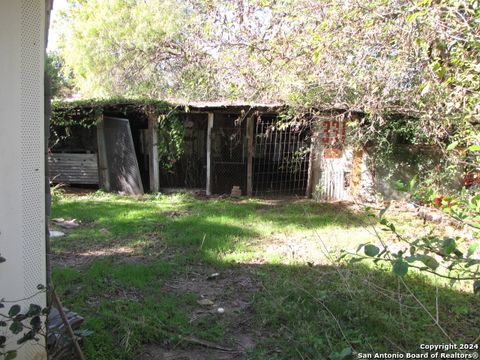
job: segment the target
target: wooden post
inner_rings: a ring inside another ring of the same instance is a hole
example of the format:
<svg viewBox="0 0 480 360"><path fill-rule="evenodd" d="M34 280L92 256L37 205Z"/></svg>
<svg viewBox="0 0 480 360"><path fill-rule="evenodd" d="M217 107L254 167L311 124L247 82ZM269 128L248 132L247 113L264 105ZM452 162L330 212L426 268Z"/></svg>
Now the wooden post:
<svg viewBox="0 0 480 360"><path fill-rule="evenodd" d="M304 195L308 198L311 198L313 193L313 167L315 162L316 152L316 135L314 131L312 133L310 149L309 158L308 168L307 181L306 194Z"/></svg>
<svg viewBox="0 0 480 360"><path fill-rule="evenodd" d="M158 143L157 124L157 116L154 114L150 114L148 117L148 137L149 167L149 174L150 192L159 192L160 179L159 178L159 164L157 144Z"/></svg>
<svg viewBox="0 0 480 360"><path fill-rule="evenodd" d="M207 159L206 190L206 195L211 195L211 133L213 126L214 117L214 113L209 112L208 115L207 136Z"/></svg>
<svg viewBox="0 0 480 360"><path fill-rule="evenodd" d="M253 170L253 163L254 147L253 140L254 134L253 117L248 117L247 120L246 133L247 131L247 157L248 155L247 162L247 196L252 196L253 190L253 184L252 180Z"/></svg>
<svg viewBox="0 0 480 360"><path fill-rule="evenodd" d="M103 113L97 118L97 142L98 160L99 182L99 187L106 191L110 191L110 185L108 169L107 158L106 146L104 132L104 124Z"/></svg>

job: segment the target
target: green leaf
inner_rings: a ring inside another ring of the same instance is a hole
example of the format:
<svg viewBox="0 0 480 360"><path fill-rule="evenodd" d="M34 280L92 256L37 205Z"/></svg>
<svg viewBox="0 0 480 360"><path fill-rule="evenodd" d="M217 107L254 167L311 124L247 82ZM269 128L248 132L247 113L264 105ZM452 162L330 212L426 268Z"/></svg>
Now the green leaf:
<svg viewBox="0 0 480 360"><path fill-rule="evenodd" d="M41 318L38 316L36 316L32 318L30 322L30 325L32 325L33 329L37 330L37 331L41 329L42 323Z"/></svg>
<svg viewBox="0 0 480 360"><path fill-rule="evenodd" d="M7 352L5 356L5 360L12 360L16 358L17 356L17 351L15 350L11 350Z"/></svg>
<svg viewBox="0 0 480 360"><path fill-rule="evenodd" d="M406 275L409 267L407 262L403 261L402 259L398 259L393 263L393 267L392 269L395 274L402 277Z"/></svg>
<svg viewBox="0 0 480 360"><path fill-rule="evenodd" d="M382 218L388 209L388 207L381 209L379 213L379 217Z"/></svg>
<svg viewBox="0 0 480 360"><path fill-rule="evenodd" d="M422 7L422 6L430 3L432 1L430 0L422 0L416 3L417 8L418 7Z"/></svg>
<svg viewBox="0 0 480 360"><path fill-rule="evenodd" d="M477 242L472 242L468 249L467 256L468 257L470 257L475 254L476 251L479 246L479 243Z"/></svg>
<svg viewBox="0 0 480 360"><path fill-rule="evenodd" d="M453 150L458 146L459 142L460 141L453 141L452 143L448 145L446 149L450 151L451 150Z"/></svg>
<svg viewBox="0 0 480 360"><path fill-rule="evenodd" d="M9 329L13 334L17 334L21 332L23 329L23 324L21 322L17 321L13 321L9 328Z"/></svg>
<svg viewBox="0 0 480 360"><path fill-rule="evenodd" d="M30 304L29 309L27 313L28 318L29 317L32 317L40 314L42 309L41 306L34 304Z"/></svg>
<svg viewBox="0 0 480 360"><path fill-rule="evenodd" d="M417 184L417 178L418 178L416 174L410 181L409 184L409 189L410 193L414 189L416 184Z"/></svg>
<svg viewBox="0 0 480 360"><path fill-rule="evenodd" d="M362 248L368 244L369 243L364 243L360 244L357 248L357 252L356 250L357 254Z"/></svg>
<svg viewBox="0 0 480 360"><path fill-rule="evenodd" d="M373 257L379 254L380 250L378 247L372 244L369 244L364 247L364 251L367 256Z"/></svg>
<svg viewBox="0 0 480 360"><path fill-rule="evenodd" d="M406 186L403 182L399 180L395 180L392 184L392 187L396 190L401 192L405 192L407 191L407 187Z"/></svg>
<svg viewBox="0 0 480 360"><path fill-rule="evenodd" d="M480 293L480 280L475 280L473 284L473 286L474 294L475 294L479 295Z"/></svg>
<svg viewBox="0 0 480 360"><path fill-rule="evenodd" d="M321 53L321 49L319 48L315 50L314 50L312 54L312 59L314 63L318 63L320 59Z"/></svg>
<svg viewBox="0 0 480 360"><path fill-rule="evenodd" d="M456 249L452 252L458 257L461 258L463 257L463 254L460 250Z"/></svg>
<svg viewBox="0 0 480 360"><path fill-rule="evenodd" d="M27 315L25 314L20 314L16 315L13 319L15 321L20 321L20 322L26 319L27 317Z"/></svg>
<svg viewBox="0 0 480 360"><path fill-rule="evenodd" d="M468 150L473 152L474 151L480 151L480 145L472 145L468 147Z"/></svg>
<svg viewBox="0 0 480 360"><path fill-rule="evenodd" d="M446 240L445 238L442 245L443 249L443 250L447 255L452 253L456 248L456 243L454 239L450 238L446 238Z"/></svg>
<svg viewBox="0 0 480 360"><path fill-rule="evenodd" d="M21 337L17 342L17 344L21 345L27 341L31 340L35 338L36 332L35 330L30 330Z"/></svg>
<svg viewBox="0 0 480 360"><path fill-rule="evenodd" d="M411 255L414 256L416 251L416 247L412 245L409 250Z"/></svg>
<svg viewBox="0 0 480 360"><path fill-rule="evenodd" d="M387 225L389 229L393 232L397 231L396 230L396 229L393 223L389 222Z"/></svg>
<svg viewBox="0 0 480 360"><path fill-rule="evenodd" d="M16 316L21 311L21 307L17 304L16 304L12 306L9 311L8 314L11 317Z"/></svg>
<svg viewBox="0 0 480 360"><path fill-rule="evenodd" d="M427 267L433 270L436 270L439 266L439 265L438 261L434 258L428 255L422 255L419 260L423 262Z"/></svg>

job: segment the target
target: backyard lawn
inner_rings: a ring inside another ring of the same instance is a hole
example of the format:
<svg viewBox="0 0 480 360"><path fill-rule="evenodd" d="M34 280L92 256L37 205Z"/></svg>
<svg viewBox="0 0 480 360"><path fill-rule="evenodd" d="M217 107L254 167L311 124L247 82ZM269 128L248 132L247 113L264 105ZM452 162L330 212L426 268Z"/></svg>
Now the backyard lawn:
<svg viewBox="0 0 480 360"><path fill-rule="evenodd" d="M476 340L480 326L479 298L424 276L409 274L405 280L408 290L388 268L381 269L365 263L347 264L338 260L341 250L355 252L360 244L376 240L369 218L357 208L343 204L329 204L291 198L278 200L248 199L195 198L191 195L150 195L138 198L96 192L80 196L60 196L53 203L52 218L77 219L80 225L62 237L52 239L54 284L65 306L85 317L83 328L93 333L81 341L87 359L340 359L351 353L392 352L420 352L419 344L468 343ZM408 214L393 213L391 217L401 230L427 231L419 220Z"/></svg>

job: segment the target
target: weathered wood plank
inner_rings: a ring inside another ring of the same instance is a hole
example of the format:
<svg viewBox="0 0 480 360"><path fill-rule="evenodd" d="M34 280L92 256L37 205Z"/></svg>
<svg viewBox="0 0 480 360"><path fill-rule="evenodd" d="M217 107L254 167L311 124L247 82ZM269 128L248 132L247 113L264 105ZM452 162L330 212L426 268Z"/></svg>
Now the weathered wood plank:
<svg viewBox="0 0 480 360"><path fill-rule="evenodd" d="M253 184L252 180L253 172L253 163L254 147L253 143L254 131L253 117L248 117L247 120L246 133L247 131L247 146L248 150L247 152L248 156L247 163L247 196L252 196L253 190Z"/></svg>
<svg viewBox="0 0 480 360"><path fill-rule="evenodd" d="M99 184L97 156L96 154L80 154L58 153L53 153L48 156L49 173L50 181L56 183L79 184Z"/></svg>
<svg viewBox="0 0 480 360"><path fill-rule="evenodd" d="M157 117L155 114L151 114L148 118L148 136L149 158L149 168L150 190L152 192L159 192L160 181L159 172L159 164L157 143L158 139L157 130Z"/></svg>
<svg viewBox="0 0 480 360"><path fill-rule="evenodd" d="M97 120L97 136L98 156L99 178L99 187L106 191L110 191L110 181L108 169L107 154L105 139L105 122L102 113Z"/></svg>
<svg viewBox="0 0 480 360"><path fill-rule="evenodd" d="M310 146L309 157L308 168L307 179L307 183L305 196L308 198L311 198L313 193L313 168L315 160L315 147L316 149L315 142L315 136L312 136L312 142Z"/></svg>
<svg viewBox="0 0 480 360"><path fill-rule="evenodd" d="M206 191L206 195L211 195L211 141L211 134L213 126L214 118L214 113L209 112L208 115L207 139L207 168Z"/></svg>

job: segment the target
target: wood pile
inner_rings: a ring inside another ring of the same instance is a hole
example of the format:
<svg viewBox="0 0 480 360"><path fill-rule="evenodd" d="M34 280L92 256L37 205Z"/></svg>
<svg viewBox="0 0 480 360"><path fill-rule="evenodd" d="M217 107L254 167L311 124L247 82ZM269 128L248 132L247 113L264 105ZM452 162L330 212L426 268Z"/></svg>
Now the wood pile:
<svg viewBox="0 0 480 360"><path fill-rule="evenodd" d="M47 347L49 355L49 359L54 360L60 360L75 359L76 357L73 342L67 331L60 314L57 308L52 307L48 317L48 328ZM79 329L84 320L82 317L64 307L64 311L71 327L74 331ZM76 338L80 339L80 335Z"/></svg>

